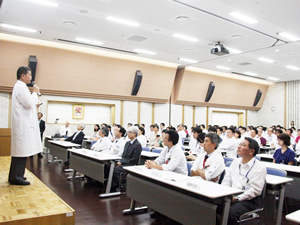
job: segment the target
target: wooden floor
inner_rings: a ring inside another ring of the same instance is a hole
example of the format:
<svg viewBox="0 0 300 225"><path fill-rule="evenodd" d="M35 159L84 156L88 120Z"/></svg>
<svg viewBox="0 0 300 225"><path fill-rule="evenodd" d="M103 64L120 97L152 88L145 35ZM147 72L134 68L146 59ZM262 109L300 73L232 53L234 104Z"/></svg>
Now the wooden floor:
<svg viewBox="0 0 300 225"><path fill-rule="evenodd" d="M8 175L11 157L5 156L0 158L0 223L21 225L22 224L75 224L75 211L64 202L44 184L26 169L25 176L32 184L28 186L24 186L10 185L8 182Z"/></svg>
<svg viewBox="0 0 300 225"><path fill-rule="evenodd" d="M94 225L98 224L125 225L129 224L134 225L160 225L169 224L173 225L178 223L165 218L155 219L151 219L148 213L144 213L135 215L129 215L125 216L122 214L122 210L128 208L131 200L124 195L119 197L115 197L104 199L100 199L98 195L105 192L105 189L100 182L88 182L84 180L67 181L67 177L72 174L63 172L66 167L61 163L54 163L48 164L48 159L52 159L50 155L44 155L44 159L37 158L37 156L27 160L27 168L68 204L75 209L76 213L75 223L79 225L83 224ZM290 212L294 211L300 208L299 202L292 204L289 208ZM282 225L291 225L295 223L286 221L283 215ZM273 225L275 221L273 218L267 218L267 225ZM257 222L253 222L243 223L246 224L260 224Z"/></svg>

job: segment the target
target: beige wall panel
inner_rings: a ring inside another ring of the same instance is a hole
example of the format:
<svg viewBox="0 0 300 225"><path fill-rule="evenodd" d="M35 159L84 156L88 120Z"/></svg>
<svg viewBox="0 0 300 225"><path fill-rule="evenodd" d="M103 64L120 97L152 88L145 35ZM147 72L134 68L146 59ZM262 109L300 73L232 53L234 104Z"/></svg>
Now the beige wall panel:
<svg viewBox="0 0 300 225"><path fill-rule="evenodd" d="M262 106L266 93L268 89L268 85L254 83L246 81L239 80L216 76L206 74L202 74L185 70L183 74L179 75L182 80L177 81L176 78L175 85L175 103L178 104L212 106L218 107L239 108L259 110ZM216 87L212 97L208 103L204 102L209 84L212 80ZM261 98L257 106L253 108L253 103L258 89L261 89L263 93Z"/></svg>
<svg viewBox="0 0 300 225"><path fill-rule="evenodd" d="M83 96L88 97L93 97L113 99L121 99L157 102L163 103L168 101L171 93L176 72L176 68L162 66L101 56L97 56L89 54L33 45L1 41L0 46L0 55L1 59L0 66L0 74L1 84L0 90L6 91L13 87L16 80L16 71L19 66L24 65L28 65L28 59L29 55L37 55L38 63L36 74L36 82L44 93L55 95ZM131 96L131 92L134 80L136 70L141 70L143 75L143 79L137 96ZM157 89L164 89L159 93Z"/></svg>

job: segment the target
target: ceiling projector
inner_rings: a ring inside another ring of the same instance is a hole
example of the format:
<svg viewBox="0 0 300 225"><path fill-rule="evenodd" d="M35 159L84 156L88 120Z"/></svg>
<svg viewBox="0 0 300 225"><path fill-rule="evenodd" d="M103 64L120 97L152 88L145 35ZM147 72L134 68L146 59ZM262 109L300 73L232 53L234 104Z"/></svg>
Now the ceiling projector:
<svg viewBox="0 0 300 225"><path fill-rule="evenodd" d="M211 51L211 55L212 54L220 56L224 55L229 54L229 50L228 50L221 44L220 43L219 41Z"/></svg>

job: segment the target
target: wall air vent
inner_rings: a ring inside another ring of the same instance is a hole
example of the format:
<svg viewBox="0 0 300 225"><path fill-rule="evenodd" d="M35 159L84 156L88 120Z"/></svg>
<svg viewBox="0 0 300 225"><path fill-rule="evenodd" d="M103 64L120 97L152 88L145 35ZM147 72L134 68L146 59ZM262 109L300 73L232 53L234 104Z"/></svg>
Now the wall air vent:
<svg viewBox="0 0 300 225"><path fill-rule="evenodd" d="M137 42L142 42L149 39L149 38L137 35L133 35L127 38L127 40L129 40Z"/></svg>

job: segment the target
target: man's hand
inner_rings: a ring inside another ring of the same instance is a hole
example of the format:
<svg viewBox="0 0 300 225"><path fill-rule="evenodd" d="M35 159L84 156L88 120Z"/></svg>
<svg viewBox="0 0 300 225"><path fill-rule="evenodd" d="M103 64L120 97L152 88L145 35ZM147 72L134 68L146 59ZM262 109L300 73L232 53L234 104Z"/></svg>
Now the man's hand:
<svg viewBox="0 0 300 225"><path fill-rule="evenodd" d="M39 87L35 84L33 88L33 92L37 93L38 95L39 91Z"/></svg>
<svg viewBox="0 0 300 225"><path fill-rule="evenodd" d="M121 162L117 162L116 167L120 166L122 163Z"/></svg>

